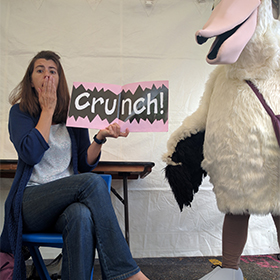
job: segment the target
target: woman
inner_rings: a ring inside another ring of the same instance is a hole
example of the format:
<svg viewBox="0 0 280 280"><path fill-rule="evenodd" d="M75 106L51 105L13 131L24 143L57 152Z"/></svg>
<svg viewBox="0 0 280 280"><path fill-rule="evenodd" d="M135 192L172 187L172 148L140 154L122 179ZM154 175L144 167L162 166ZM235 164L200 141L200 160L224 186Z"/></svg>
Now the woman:
<svg viewBox="0 0 280 280"><path fill-rule="evenodd" d="M17 88L11 93L10 100L12 105L9 118L9 128L10 138L14 145L18 154L18 166L11 190L5 204L5 221L1 239L1 251L15 254L15 262L13 279L25 279L25 267L23 257L21 252L22 242L21 238L22 232L38 232L53 231L62 233L64 242L63 248L62 279L89 279L94 262L95 247L97 248L102 270L103 279L148 279L141 271L133 259L127 244L119 227L105 182L99 175L89 172L95 168L99 161L102 144L106 142L106 137L127 137L129 131L122 132L117 124L110 125L96 134L92 143L90 143L87 129L77 128L66 128L65 124L69 102L69 94L63 69L60 62L60 58L56 53L49 51L42 51L35 56L30 63L23 79Z"/></svg>

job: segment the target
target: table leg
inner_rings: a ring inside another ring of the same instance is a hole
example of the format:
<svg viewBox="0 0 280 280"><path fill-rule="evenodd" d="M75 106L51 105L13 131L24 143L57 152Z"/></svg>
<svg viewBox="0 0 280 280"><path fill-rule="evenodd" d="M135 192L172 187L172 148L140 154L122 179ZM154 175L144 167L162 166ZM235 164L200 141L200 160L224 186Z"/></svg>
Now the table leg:
<svg viewBox="0 0 280 280"><path fill-rule="evenodd" d="M124 202L124 206L125 224L125 238L129 246L129 218L128 201L128 192L127 183L127 179L129 175L129 173L122 173L123 179L123 184Z"/></svg>

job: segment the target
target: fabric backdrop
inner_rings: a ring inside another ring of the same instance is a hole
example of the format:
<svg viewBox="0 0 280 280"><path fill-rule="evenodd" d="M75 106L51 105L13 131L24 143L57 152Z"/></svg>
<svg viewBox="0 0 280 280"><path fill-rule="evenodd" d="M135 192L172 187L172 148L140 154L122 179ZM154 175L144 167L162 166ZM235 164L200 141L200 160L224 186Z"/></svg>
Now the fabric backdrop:
<svg viewBox="0 0 280 280"><path fill-rule="evenodd" d="M157 257L221 255L221 239L223 216L218 210L212 188L207 177L196 195L191 208L185 208L181 214L164 176L162 155L166 150L166 142L170 135L181 123L184 118L196 110L208 76L215 66L208 66L205 59L210 43L203 46L197 45L194 38L195 32L204 25L211 12L212 0L58 0L1 0L1 33L0 42L1 46L0 131L0 159L15 159L17 156L9 139L7 127L9 109L8 96L11 91L21 80L32 57L41 50L52 50L60 54L70 90L73 82L92 82L124 85L124 84L143 81L169 80L169 131L154 133L131 133L127 139L109 139L103 148L102 160L151 161L155 163L152 173L144 179L129 181L130 242L133 257ZM276 231L270 216L264 217L251 217L248 240L244 254L264 254L277 252ZM0 229L3 225L3 212L4 202L12 180L2 179L0 193L1 198ZM121 227L124 228L122 204L112 194L112 199ZM122 181L114 179L113 186L122 193ZM45 251L46 256L52 256L52 251ZM91 135L95 134L96 130L90 130Z"/></svg>

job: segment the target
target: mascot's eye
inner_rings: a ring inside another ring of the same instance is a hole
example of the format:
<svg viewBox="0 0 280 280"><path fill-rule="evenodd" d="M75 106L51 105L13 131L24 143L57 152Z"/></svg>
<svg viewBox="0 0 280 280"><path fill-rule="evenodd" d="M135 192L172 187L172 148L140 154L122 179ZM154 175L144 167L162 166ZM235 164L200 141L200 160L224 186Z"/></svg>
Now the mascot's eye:
<svg viewBox="0 0 280 280"><path fill-rule="evenodd" d="M280 1L278 0L272 0L273 14L274 18L280 20L280 7L279 3Z"/></svg>

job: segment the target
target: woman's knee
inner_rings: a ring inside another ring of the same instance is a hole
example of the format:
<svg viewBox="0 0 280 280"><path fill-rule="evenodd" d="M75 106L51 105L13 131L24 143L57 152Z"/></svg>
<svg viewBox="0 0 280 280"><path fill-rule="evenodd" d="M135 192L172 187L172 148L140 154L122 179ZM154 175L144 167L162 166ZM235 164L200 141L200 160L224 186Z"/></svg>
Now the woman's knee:
<svg viewBox="0 0 280 280"><path fill-rule="evenodd" d="M93 190L95 191L101 193L99 194L105 193L106 196L109 192L109 189L107 184L105 180L98 174L90 172L89 173L85 173L81 175L84 177L84 182L87 183L88 187L95 189Z"/></svg>
<svg viewBox="0 0 280 280"><path fill-rule="evenodd" d="M69 230L73 228L89 231L93 230L93 222L92 215L89 208L85 205L77 202L78 203L73 203L68 206L63 212L58 219L56 224L56 228L60 231L63 232L64 228L65 229Z"/></svg>
<svg viewBox="0 0 280 280"><path fill-rule="evenodd" d="M87 172L89 173L83 173L78 175L82 177L84 182L89 182L91 184L100 186L104 188L105 186L108 190L108 187L106 181L98 174L91 172Z"/></svg>

